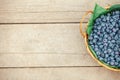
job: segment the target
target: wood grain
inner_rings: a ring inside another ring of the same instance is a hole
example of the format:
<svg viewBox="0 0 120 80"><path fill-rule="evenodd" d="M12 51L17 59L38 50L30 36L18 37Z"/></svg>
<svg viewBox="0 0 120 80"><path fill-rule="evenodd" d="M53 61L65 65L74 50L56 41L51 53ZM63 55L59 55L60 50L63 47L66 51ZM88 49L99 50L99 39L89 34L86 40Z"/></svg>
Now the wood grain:
<svg viewBox="0 0 120 80"><path fill-rule="evenodd" d="M0 67L9 67L7 68L14 67L73 67L84 66L82 67L87 66L101 66L99 65L98 64L98 63L94 61L88 53L84 54L81 53L77 54L65 54L61 53L63 54L53 53L55 54L51 53L53 54L49 53L40 53L34 54L36 53L32 54L33 53L29 54L25 54L23 53L19 54L15 53L17 54L13 53L15 54L0 54Z"/></svg>
<svg viewBox="0 0 120 80"><path fill-rule="evenodd" d="M36 24L34 23L38 24L42 23L42 24L46 23L44 24L51 23L55 23L53 24L60 23L68 23L72 22L73 23L77 23L75 22L80 23L78 22L82 19L81 18L85 13L85 11L81 12L77 11L79 12L73 12L69 11L71 12L67 11L69 12L0 12L0 23L5 23L3 24L8 23L15 23L17 24L20 23L18 24L22 23L27 24L31 23L34 24L32 23ZM87 18L83 21L86 22L88 21L88 17L85 17Z"/></svg>
<svg viewBox="0 0 120 80"><path fill-rule="evenodd" d="M0 23L41 23L58 22L79 22L82 16L83 15L84 15L86 11L91 10L93 10L95 3L97 3L102 6L104 7L109 5L118 4L120 3L120 0L108 0L110 1L104 0L91 0L93 1L87 0L76 0L78 1L70 0L43 0L45 1L37 0L23 0L25 1L17 0L3 0L5 1L1 1L0 6ZM88 19L86 19L85 21L86 23Z"/></svg>
<svg viewBox="0 0 120 80"><path fill-rule="evenodd" d="M87 0L86 1L80 0L75 1L71 0L43 0L45 1L37 0L33 1L35 0L23 0L25 1L17 0L11 0L13 1L9 0L3 0L5 1L1 1L0 6L0 11L13 12L11 11L16 12L35 12L50 11L74 11L72 12L77 11L86 11L90 9L90 10L94 8L95 3L97 3L102 6L112 5L115 4L119 4L120 2L119 0L113 0L115 1L111 0L107 1L108 0L91 0L93 1Z"/></svg>
<svg viewBox="0 0 120 80"><path fill-rule="evenodd" d="M1 36L0 43L0 67L38 67L57 66L99 66L96 62L95 63L87 52L84 44L84 40L81 36L79 30L79 24L15 24L11 25L7 24L9 25L0 25L0 38ZM83 26L84 27L86 24L83 25Z"/></svg>
<svg viewBox="0 0 120 80"><path fill-rule="evenodd" d="M25 69L23 68L19 69L21 68L5 69L0 69L0 79L3 80L89 80L87 79L92 80L115 80L113 79L118 80L120 79L120 75L119 77L120 73L118 72L113 72L105 69L101 67L80 67L78 68L31 68L33 69L29 68L25 68Z"/></svg>
<svg viewBox="0 0 120 80"><path fill-rule="evenodd" d="M20 53L26 53L30 52L31 53L38 52L59 53L76 53L74 54L79 53L85 54L87 53L86 50L84 43L84 39L81 36L79 30L79 24L35 24L31 25L33 24L9 25L10 24L6 25L0 25L0 53L13 53L11 52Z"/></svg>

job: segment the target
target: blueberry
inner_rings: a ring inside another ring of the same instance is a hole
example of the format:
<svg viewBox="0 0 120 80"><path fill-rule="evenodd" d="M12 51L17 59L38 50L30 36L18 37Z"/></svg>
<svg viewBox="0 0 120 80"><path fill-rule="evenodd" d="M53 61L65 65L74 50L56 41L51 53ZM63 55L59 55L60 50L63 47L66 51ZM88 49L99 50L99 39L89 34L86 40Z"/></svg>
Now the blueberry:
<svg viewBox="0 0 120 80"><path fill-rule="evenodd" d="M113 33L117 31L114 27L113 30L112 28Z"/></svg>
<svg viewBox="0 0 120 80"><path fill-rule="evenodd" d="M119 24L116 23L115 26L117 28L119 28Z"/></svg>
<svg viewBox="0 0 120 80"><path fill-rule="evenodd" d="M94 50L94 45L92 45L91 46Z"/></svg>
<svg viewBox="0 0 120 80"><path fill-rule="evenodd" d="M110 56L107 54L105 54L105 58L108 58Z"/></svg>
<svg viewBox="0 0 120 80"><path fill-rule="evenodd" d="M111 61L111 58L109 57L108 56L107 61Z"/></svg>
<svg viewBox="0 0 120 80"><path fill-rule="evenodd" d="M104 18L101 20L105 22L107 20Z"/></svg>
<svg viewBox="0 0 120 80"><path fill-rule="evenodd" d="M111 40L111 43L115 43L115 40Z"/></svg>
<svg viewBox="0 0 120 80"><path fill-rule="evenodd" d="M93 42L91 41L88 42L90 43L88 44L93 45Z"/></svg>
<svg viewBox="0 0 120 80"><path fill-rule="evenodd" d="M100 53L102 52L98 51L95 53L99 56L102 54Z"/></svg>
<svg viewBox="0 0 120 80"><path fill-rule="evenodd" d="M109 35L108 38L108 40L111 40L112 39Z"/></svg>
<svg viewBox="0 0 120 80"><path fill-rule="evenodd" d="M110 22L113 22L115 20L111 19L110 18Z"/></svg>
<svg viewBox="0 0 120 80"><path fill-rule="evenodd" d="M96 43L97 41L97 39L93 39L93 43Z"/></svg>
<svg viewBox="0 0 120 80"><path fill-rule="evenodd" d="M101 16L102 20L105 16L103 15Z"/></svg>
<svg viewBox="0 0 120 80"><path fill-rule="evenodd" d="M113 20L112 25L115 26L116 24L115 20L114 22Z"/></svg>
<svg viewBox="0 0 120 80"><path fill-rule="evenodd" d="M105 23L101 23L101 26L105 27L103 26L107 25Z"/></svg>
<svg viewBox="0 0 120 80"><path fill-rule="evenodd" d="M117 62L115 62L115 66L116 66L120 63Z"/></svg>
<svg viewBox="0 0 120 80"><path fill-rule="evenodd" d="M99 55L103 58L106 56L104 55L106 54L102 53Z"/></svg>
<svg viewBox="0 0 120 80"><path fill-rule="evenodd" d="M107 21L109 21L110 17L108 15L107 17Z"/></svg>
<svg viewBox="0 0 120 80"><path fill-rule="evenodd" d="M96 34L94 37L95 38L99 38Z"/></svg>
<svg viewBox="0 0 120 80"><path fill-rule="evenodd" d="M107 58L104 58L104 61L107 62Z"/></svg>
<svg viewBox="0 0 120 80"><path fill-rule="evenodd" d="M115 11L115 12L118 16L120 13L120 11Z"/></svg>
<svg viewBox="0 0 120 80"><path fill-rule="evenodd" d="M97 42L96 45L98 45L98 47L103 44L101 42Z"/></svg>
<svg viewBox="0 0 120 80"><path fill-rule="evenodd" d="M117 61L117 58L119 58L119 55L117 54L116 53L115 57Z"/></svg>
<svg viewBox="0 0 120 80"><path fill-rule="evenodd" d="M119 53L120 52L115 52L115 55L118 55Z"/></svg>
<svg viewBox="0 0 120 80"><path fill-rule="evenodd" d="M115 59L118 60L116 61L120 62L120 57L119 57Z"/></svg>
<svg viewBox="0 0 120 80"><path fill-rule="evenodd" d="M115 56L114 53L114 51L111 51L110 55L113 57Z"/></svg>
<svg viewBox="0 0 120 80"><path fill-rule="evenodd" d="M94 49L96 52L99 51L99 50L96 46Z"/></svg>
<svg viewBox="0 0 120 80"><path fill-rule="evenodd" d="M108 13L107 12L107 16L110 16L112 14Z"/></svg>
<svg viewBox="0 0 120 80"><path fill-rule="evenodd" d="M103 46L104 44L104 47L105 49L108 45L108 43L104 42Z"/></svg>
<svg viewBox="0 0 120 80"><path fill-rule="evenodd" d="M112 61L111 60L110 65L114 66L115 63Z"/></svg>
<svg viewBox="0 0 120 80"><path fill-rule="evenodd" d="M115 34L114 39L119 41L118 38L119 40L119 36L117 35L116 35Z"/></svg>
<svg viewBox="0 0 120 80"><path fill-rule="evenodd" d="M104 54L108 55L107 54L107 50L104 50Z"/></svg>
<svg viewBox="0 0 120 80"><path fill-rule="evenodd" d="M99 48L103 49L101 48L105 47L103 45L99 45Z"/></svg>
<svg viewBox="0 0 120 80"><path fill-rule="evenodd" d="M108 40L107 39L103 39L103 41L105 44Z"/></svg>
<svg viewBox="0 0 120 80"><path fill-rule="evenodd" d="M99 60L102 61L105 59L101 57L100 58L99 56Z"/></svg>
<svg viewBox="0 0 120 80"><path fill-rule="evenodd" d="M114 44L110 43L109 46L110 48L114 48Z"/></svg>

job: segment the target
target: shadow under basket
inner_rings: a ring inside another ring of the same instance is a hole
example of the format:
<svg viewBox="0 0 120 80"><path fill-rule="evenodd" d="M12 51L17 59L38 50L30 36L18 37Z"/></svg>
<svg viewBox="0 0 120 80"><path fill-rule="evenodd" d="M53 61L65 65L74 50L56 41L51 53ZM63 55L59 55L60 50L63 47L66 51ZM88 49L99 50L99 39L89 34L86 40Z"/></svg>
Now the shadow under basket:
<svg viewBox="0 0 120 80"><path fill-rule="evenodd" d="M120 68L115 68L105 64L106 63L101 62L98 58L97 59L93 52L90 48L90 46L88 40L88 36L87 32L83 32L82 29L82 22L83 22L85 18L89 13L94 14L94 12L93 11L90 11L86 12L86 13L82 18L81 22L80 23L80 32L83 37L85 40L85 44L88 52L96 62L97 62L102 66L110 70L115 71L120 71ZM106 10L110 8L111 7L107 7L105 8ZM120 6L120 5L119 4L119 6ZM88 26L87 25L87 27L88 27Z"/></svg>

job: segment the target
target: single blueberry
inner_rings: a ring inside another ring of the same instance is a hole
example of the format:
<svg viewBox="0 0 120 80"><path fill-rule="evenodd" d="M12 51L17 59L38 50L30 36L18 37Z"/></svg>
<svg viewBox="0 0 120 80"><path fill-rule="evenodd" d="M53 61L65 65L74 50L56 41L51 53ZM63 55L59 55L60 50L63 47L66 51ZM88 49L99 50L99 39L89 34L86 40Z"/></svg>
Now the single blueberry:
<svg viewBox="0 0 120 80"><path fill-rule="evenodd" d="M114 66L115 64L116 63L111 61L110 64L110 65Z"/></svg>

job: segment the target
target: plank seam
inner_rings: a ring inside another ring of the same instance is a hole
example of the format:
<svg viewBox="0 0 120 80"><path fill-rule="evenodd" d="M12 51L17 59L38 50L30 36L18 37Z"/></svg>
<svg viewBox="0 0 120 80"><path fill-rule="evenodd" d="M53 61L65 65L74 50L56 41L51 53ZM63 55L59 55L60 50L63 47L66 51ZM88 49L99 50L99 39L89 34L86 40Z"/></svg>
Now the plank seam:
<svg viewBox="0 0 120 80"><path fill-rule="evenodd" d="M26 68L24 69L29 68L85 68L92 67L90 68L99 67L103 67L101 66L31 66L29 67L0 67L0 69L22 69Z"/></svg>
<svg viewBox="0 0 120 80"><path fill-rule="evenodd" d="M18 25L25 24L77 24L81 22L42 22L38 23L40 22L36 23L38 22L32 23L31 22L25 23L24 22L22 23L0 23L0 25L15 25L13 24L17 25L18 24ZM86 23L88 22L84 22L82 23Z"/></svg>

